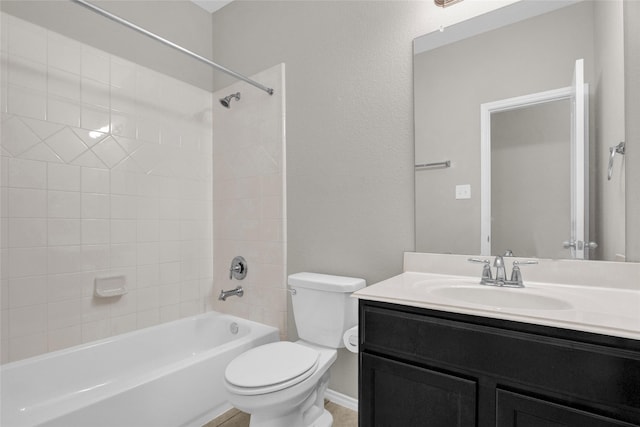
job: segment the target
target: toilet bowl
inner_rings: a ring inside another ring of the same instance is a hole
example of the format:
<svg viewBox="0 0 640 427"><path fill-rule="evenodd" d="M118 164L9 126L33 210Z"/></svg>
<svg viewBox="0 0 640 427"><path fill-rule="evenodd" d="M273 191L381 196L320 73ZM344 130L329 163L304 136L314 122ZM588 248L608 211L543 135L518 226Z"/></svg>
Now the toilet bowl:
<svg viewBox="0 0 640 427"><path fill-rule="evenodd" d="M329 380L329 369L337 357L337 348L343 347L343 333L357 324L357 301L349 297L352 292L365 286L365 281L360 279L311 273L299 273L290 276L288 281L291 291L295 322L301 339L296 342L283 341L256 347L240 355L230 362L225 371L225 384L229 402L235 407L250 414L250 427L330 427L334 421L324 406L324 396Z"/></svg>
<svg viewBox="0 0 640 427"><path fill-rule="evenodd" d="M258 347L244 353L229 364L225 374L225 384L231 404L238 409L251 414L250 427L328 427L332 425L332 417L324 408L324 392L328 384L330 367L336 359L337 353L336 349L323 348L301 341L295 343L283 341Z"/></svg>

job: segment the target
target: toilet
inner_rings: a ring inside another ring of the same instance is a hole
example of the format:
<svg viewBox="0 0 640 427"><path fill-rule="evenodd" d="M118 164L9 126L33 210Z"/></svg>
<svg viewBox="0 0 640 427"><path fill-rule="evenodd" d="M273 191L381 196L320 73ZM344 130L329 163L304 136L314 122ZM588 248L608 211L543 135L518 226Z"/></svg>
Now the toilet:
<svg viewBox="0 0 640 427"><path fill-rule="evenodd" d="M357 314L357 300L350 297L351 293L364 287L367 283L362 279L313 273L299 273L288 276L295 322L300 339L295 342L283 341L264 345L251 349L232 360L225 370L225 385L230 403L238 409L250 414L250 427L330 427L333 423L332 415L324 408L324 396L329 380L329 368L337 358L337 349L344 347L343 334L358 323Z"/></svg>

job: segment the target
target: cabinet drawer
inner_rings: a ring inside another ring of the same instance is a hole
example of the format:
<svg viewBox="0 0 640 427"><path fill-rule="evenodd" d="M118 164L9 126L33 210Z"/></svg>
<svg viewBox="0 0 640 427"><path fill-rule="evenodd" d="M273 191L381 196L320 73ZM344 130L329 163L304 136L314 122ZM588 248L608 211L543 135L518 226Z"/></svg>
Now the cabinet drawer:
<svg viewBox="0 0 640 427"><path fill-rule="evenodd" d="M601 409L606 414L613 406L627 414L633 414L632 418L640 417L640 352L613 348L502 328L453 320L444 315L437 317L372 305L363 304L360 318L362 351L386 355L411 362L417 362L474 377L492 378L501 383L545 393L564 401L577 402Z"/></svg>

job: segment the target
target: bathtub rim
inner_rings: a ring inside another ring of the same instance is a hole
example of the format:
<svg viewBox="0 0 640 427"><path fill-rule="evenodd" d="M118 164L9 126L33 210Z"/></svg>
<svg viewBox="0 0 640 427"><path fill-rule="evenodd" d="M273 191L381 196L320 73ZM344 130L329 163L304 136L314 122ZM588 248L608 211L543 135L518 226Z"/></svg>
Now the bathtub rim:
<svg viewBox="0 0 640 427"><path fill-rule="evenodd" d="M150 329L162 328L177 323L196 321L203 318L210 317L227 317L231 319L236 319L242 323L246 323L258 329L265 328L265 332L272 332L268 329L273 329L279 333L279 329L272 326L250 320L233 315L210 310L206 312L157 324L111 336L83 343L57 350L40 354L11 362L0 364L0 379L3 371L38 361L71 353L80 349L100 346L114 341L118 339L134 337L142 334ZM225 342L221 347L227 344ZM207 353L206 351L201 353Z"/></svg>
<svg viewBox="0 0 640 427"><path fill-rule="evenodd" d="M148 371L140 371L137 375L107 383L102 387L83 395L69 393L59 396L51 396L39 401L31 402L16 400L7 402L6 389L2 385L3 397L0 406L4 407L8 404L7 418L2 417L3 421L24 420L21 425L34 421L38 424L54 420L74 411L97 403L134 389L142 384L148 383L172 374L192 365L203 363L208 359L238 347L245 347L247 343L257 338L262 339L269 336L279 341L279 332L278 328L235 316L211 310L200 314L170 321L59 350L8 363L0 366L0 385L3 381L5 372L17 369L28 369L31 364L45 362L50 358L64 357L69 354L81 350L107 344L125 338L132 338L147 333L151 329L161 329L170 327L180 323L186 324L207 318L219 319L246 325L250 328L249 333L186 358L175 361ZM35 411L22 418L18 414L22 405ZM218 407L224 406L229 402L225 399Z"/></svg>

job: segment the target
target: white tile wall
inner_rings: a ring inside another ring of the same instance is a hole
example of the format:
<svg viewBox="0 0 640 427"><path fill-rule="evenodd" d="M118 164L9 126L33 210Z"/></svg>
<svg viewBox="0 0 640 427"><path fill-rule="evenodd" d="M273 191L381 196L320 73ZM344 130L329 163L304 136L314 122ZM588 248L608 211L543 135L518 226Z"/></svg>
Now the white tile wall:
<svg viewBox="0 0 640 427"><path fill-rule="evenodd" d="M286 203L284 187L285 168L284 109L284 65L282 64L252 76L257 80L274 88L275 94L269 97L262 92L248 89L242 84L235 84L214 94L214 101L238 90L242 93L241 101L232 103L231 109L227 109L214 102L213 110L214 130L214 251L216 255L213 268L215 289L231 289L240 283L246 291L243 298L229 298L224 302L215 300L214 306L216 310L244 317L280 328L282 339L287 337L286 244ZM229 269L231 261L235 255L243 255L249 264L249 274L241 283L229 280Z"/></svg>
<svg viewBox="0 0 640 427"><path fill-rule="evenodd" d="M212 255L212 173L211 94L5 14L1 14L2 41L0 166L1 250L0 287L1 359L3 363L179 318L203 311L211 299L213 274ZM93 282L96 277L125 274L129 293L119 299L103 300L93 298Z"/></svg>

